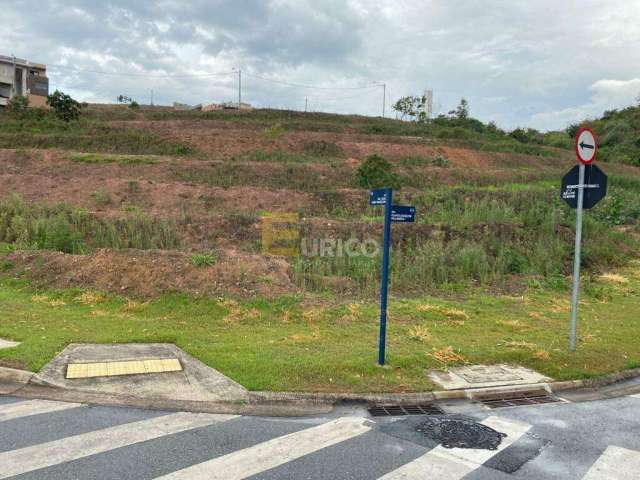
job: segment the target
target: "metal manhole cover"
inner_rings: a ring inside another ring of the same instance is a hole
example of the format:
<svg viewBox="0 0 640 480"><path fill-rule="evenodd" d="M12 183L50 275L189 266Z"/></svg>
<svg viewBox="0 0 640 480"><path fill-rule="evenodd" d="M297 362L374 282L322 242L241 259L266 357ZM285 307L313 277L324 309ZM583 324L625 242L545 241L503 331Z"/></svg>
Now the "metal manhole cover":
<svg viewBox="0 0 640 480"><path fill-rule="evenodd" d="M491 428L471 420L456 418L433 417L420 424L416 427L416 431L435 441L439 442L444 448L466 448L496 450L506 435Z"/></svg>

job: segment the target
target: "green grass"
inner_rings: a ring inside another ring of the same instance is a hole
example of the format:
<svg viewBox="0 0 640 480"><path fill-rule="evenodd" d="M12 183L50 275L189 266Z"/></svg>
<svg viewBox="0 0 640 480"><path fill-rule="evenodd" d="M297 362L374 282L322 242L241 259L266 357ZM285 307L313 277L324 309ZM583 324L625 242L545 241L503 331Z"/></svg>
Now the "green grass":
<svg viewBox="0 0 640 480"><path fill-rule="evenodd" d="M621 272L622 278L593 280L585 287L580 309L578 351L572 354L567 351L569 320L569 293L535 287L523 296L495 296L476 291L468 296L449 300L426 297L399 299L391 295L387 346L389 370L376 367L378 314L376 302L308 302L292 296L271 300L257 299L241 301L190 297L178 294L166 295L147 304L81 290L37 291L18 281L0 278L0 302L3 306L3 320L0 324L0 337L25 342L18 347L0 351L0 364L38 370L70 342L171 342L252 390L345 391L420 391L435 388L426 379L425 370L467 363L514 363L530 367L560 380L593 377L637 365L640 359L637 343L640 326L635 320L640 313L640 303L635 293L640 286L636 263L633 268ZM461 356L456 360L450 353Z"/></svg>
<svg viewBox="0 0 640 480"><path fill-rule="evenodd" d="M204 267L211 266L215 264L217 260L217 255L214 253L198 253L192 255L191 260L193 265L199 267Z"/></svg>
<svg viewBox="0 0 640 480"><path fill-rule="evenodd" d="M417 222L412 225L398 225L393 227L392 241L391 284L400 290L415 294L476 285L522 285L528 277L537 276L550 280L571 273L574 236L575 212L559 199L558 188L544 181L531 184L507 184L503 187L441 187L422 193L396 194L395 202L410 203L417 207ZM640 218L640 208L633 199L637 194L635 183L612 176L608 198L584 215L583 252L583 267L585 272L594 273L621 266L637 256L639 243L637 222ZM296 283L305 290L324 291L347 291L372 296L377 289L379 258L317 256L300 256L292 262ZM326 202L342 207L341 211L347 219L359 214L361 221L327 233L302 231L302 238L369 239L380 242L382 229L381 208L367 207L364 194L360 204L354 202L346 206L337 195L317 202L316 208ZM334 284L325 280L331 277L342 279Z"/></svg>
<svg viewBox="0 0 640 480"><path fill-rule="evenodd" d="M17 195L0 200L0 241L24 249L37 249L61 251L66 253L83 254L95 248L171 249L178 247L177 228L173 221L154 217L149 217L139 212L119 218L104 218L98 217L84 209L74 208L64 204L44 205L28 203ZM107 199L98 193L94 199L98 202L103 202Z"/></svg>
<svg viewBox="0 0 640 480"><path fill-rule="evenodd" d="M328 163L326 159L321 157L312 155L307 153L298 153L280 149L269 151L260 149L256 149L231 158L231 162L263 162L288 164L303 163Z"/></svg>
<svg viewBox="0 0 640 480"><path fill-rule="evenodd" d="M343 165L326 165L322 175L318 175L318 170L303 162L289 162L289 158L300 158L296 156L291 157L287 154L282 158L288 161L281 163L271 162L267 168L242 161L215 163L208 167L170 167L171 172L176 180L221 187L248 186L294 190L312 192L333 191L337 188L352 186L353 171ZM260 156L246 157L252 162L264 157Z"/></svg>
<svg viewBox="0 0 640 480"><path fill-rule="evenodd" d="M427 166L448 167L450 164L449 160L443 154L439 154L430 157L416 156L410 156L404 157L399 160L398 164L405 167L418 167Z"/></svg>
<svg viewBox="0 0 640 480"><path fill-rule="evenodd" d="M125 165L144 165L155 164L157 163L157 159L148 156L140 155L110 155L91 153L79 153L70 155L71 160L77 163L94 164L106 164L115 163Z"/></svg>
<svg viewBox="0 0 640 480"><path fill-rule="evenodd" d="M344 152L341 147L334 142L323 140L314 140L305 142L304 147L305 153L318 157L340 157L344 156Z"/></svg>
<svg viewBox="0 0 640 480"><path fill-rule="evenodd" d="M107 124L102 121L83 118L79 121L66 123L48 115L42 118L14 118L4 114L0 114L0 148L58 148L67 150L97 152L115 154L140 155L188 155L194 153L193 147L165 139L153 133L139 129L115 127Z"/></svg>

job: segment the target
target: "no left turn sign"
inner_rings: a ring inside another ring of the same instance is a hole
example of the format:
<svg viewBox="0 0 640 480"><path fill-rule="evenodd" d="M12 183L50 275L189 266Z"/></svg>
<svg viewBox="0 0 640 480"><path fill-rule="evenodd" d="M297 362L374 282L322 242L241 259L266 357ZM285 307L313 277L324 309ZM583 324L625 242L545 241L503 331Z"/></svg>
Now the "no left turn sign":
<svg viewBox="0 0 640 480"><path fill-rule="evenodd" d="M586 165L591 164L596 156L597 146L595 135L591 129L587 128L583 128L577 133L575 146L577 157L580 162Z"/></svg>

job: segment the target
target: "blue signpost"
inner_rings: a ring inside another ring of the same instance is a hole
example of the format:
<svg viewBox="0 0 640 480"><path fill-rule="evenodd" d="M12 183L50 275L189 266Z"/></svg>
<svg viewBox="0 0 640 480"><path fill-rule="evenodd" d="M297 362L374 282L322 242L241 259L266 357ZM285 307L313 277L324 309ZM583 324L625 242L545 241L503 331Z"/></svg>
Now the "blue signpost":
<svg viewBox="0 0 640 480"><path fill-rule="evenodd" d="M388 283L389 263L389 259L391 236L391 222L415 222L415 207L411 206L392 205L392 188L384 188L371 191L369 203L372 205L384 205L385 209L384 214L383 250L381 274L380 303L380 322L379 351L378 362L381 366L385 364L386 330L387 316Z"/></svg>

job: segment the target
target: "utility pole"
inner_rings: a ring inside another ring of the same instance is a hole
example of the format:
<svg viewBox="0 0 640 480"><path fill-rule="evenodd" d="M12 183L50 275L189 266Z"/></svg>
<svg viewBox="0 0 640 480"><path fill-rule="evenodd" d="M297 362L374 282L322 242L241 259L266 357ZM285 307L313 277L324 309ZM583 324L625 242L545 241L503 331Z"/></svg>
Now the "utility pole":
<svg viewBox="0 0 640 480"><path fill-rule="evenodd" d="M383 83L383 102L382 117L385 118L386 102L386 83Z"/></svg>
<svg viewBox="0 0 640 480"><path fill-rule="evenodd" d="M238 110L242 109L241 108L242 97L241 96L241 69L238 69Z"/></svg>
<svg viewBox="0 0 640 480"><path fill-rule="evenodd" d="M308 102L308 97L305 97L305 113L307 112Z"/></svg>
<svg viewBox="0 0 640 480"><path fill-rule="evenodd" d="M150 91L150 106L153 106L154 105L154 101L153 98L154 92L152 88Z"/></svg>

